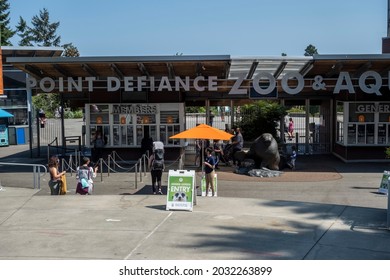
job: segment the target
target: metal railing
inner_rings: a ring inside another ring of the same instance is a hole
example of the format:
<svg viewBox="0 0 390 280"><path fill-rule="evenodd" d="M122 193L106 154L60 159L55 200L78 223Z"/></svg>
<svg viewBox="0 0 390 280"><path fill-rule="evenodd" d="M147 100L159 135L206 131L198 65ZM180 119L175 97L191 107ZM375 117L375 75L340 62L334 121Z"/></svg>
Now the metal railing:
<svg viewBox="0 0 390 280"><path fill-rule="evenodd" d="M34 189L40 189L40 178L46 174L47 172L47 167L41 164L30 164L16 163L12 163L0 162L0 165L19 166L31 166L33 169L33 175ZM44 170L44 171L41 176L41 168L45 169Z"/></svg>
<svg viewBox="0 0 390 280"><path fill-rule="evenodd" d="M124 172L134 173L134 184L136 190L138 187L138 183L143 181L143 177L147 176L149 169L148 164L149 160L149 156L148 152L144 154L134 163L134 161L127 161L121 158L117 152L113 151L112 153L108 155L107 159L100 158L97 163L99 167L100 175L100 181L103 182L103 167L107 167L107 176L109 177L111 173ZM73 156L72 153L69 157L69 161L66 161L65 158L62 158L62 170L66 170L68 172L73 176L73 172L76 172L77 168L80 163L81 152L77 151ZM168 165L166 165L166 170L167 169L178 162L178 169L183 169L184 165L184 147L181 151L179 158L174 161ZM124 167L118 163L127 163L132 166L129 168Z"/></svg>

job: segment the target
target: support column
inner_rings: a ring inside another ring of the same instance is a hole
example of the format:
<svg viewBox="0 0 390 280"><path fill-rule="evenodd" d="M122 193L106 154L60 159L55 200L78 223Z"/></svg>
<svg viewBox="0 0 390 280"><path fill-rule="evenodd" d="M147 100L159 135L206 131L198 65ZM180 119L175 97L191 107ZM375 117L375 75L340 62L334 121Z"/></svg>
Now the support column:
<svg viewBox="0 0 390 280"><path fill-rule="evenodd" d="M27 100L28 122L29 126L28 130L29 136L29 141L30 157L33 158L33 151L32 153L33 145L33 128L32 109L32 92L31 88L27 88L26 90L27 94ZM28 78L28 75L27 76Z"/></svg>
<svg viewBox="0 0 390 280"><path fill-rule="evenodd" d="M205 124L209 125L210 121L210 101L211 100L207 99L205 100L206 114Z"/></svg>
<svg viewBox="0 0 390 280"><path fill-rule="evenodd" d="M310 154L310 143L309 145L310 137L310 130L309 126L310 118L310 99L305 99L306 114L305 115L305 154Z"/></svg>
<svg viewBox="0 0 390 280"><path fill-rule="evenodd" d="M234 125L234 107L233 100L230 100L230 116L231 120L230 125L230 129L232 129Z"/></svg>

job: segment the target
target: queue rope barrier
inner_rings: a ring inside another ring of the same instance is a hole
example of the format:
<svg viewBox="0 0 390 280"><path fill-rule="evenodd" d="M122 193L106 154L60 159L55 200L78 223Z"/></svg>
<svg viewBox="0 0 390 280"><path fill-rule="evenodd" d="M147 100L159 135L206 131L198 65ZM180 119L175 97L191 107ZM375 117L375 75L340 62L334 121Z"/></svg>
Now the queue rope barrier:
<svg viewBox="0 0 390 280"><path fill-rule="evenodd" d="M100 158L96 164L102 169L100 170L101 176L101 181L103 181L103 174L102 170L103 164L107 169L108 177L110 172L116 173L121 172L128 172L126 173L134 172L135 176L135 189L137 189L138 175L139 173L139 181L143 183L142 174L142 170L145 176L147 176L148 162L150 158L147 154L143 154L142 157L137 160L135 164L130 168L125 168L118 164L116 157L121 161L127 163L134 163L132 162L123 160L115 150L110 155L109 153L107 160ZM70 171L72 177L74 171L76 173L78 167L76 163L73 159L72 153L69 157L69 163L63 157L62 162L62 167L66 172ZM182 161L183 155L182 153L178 158L165 167L168 169L174 165L178 162L180 167L177 169L182 169L183 163ZM115 170L115 167L122 170L122 171ZM110 165L114 165L113 169ZM73 164L75 166L73 169Z"/></svg>

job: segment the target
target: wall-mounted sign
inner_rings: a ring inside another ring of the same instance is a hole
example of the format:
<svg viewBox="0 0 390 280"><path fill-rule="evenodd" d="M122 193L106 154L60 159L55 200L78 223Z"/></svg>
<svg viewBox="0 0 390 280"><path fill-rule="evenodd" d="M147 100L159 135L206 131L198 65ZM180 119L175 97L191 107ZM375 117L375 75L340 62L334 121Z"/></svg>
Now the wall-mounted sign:
<svg viewBox="0 0 390 280"><path fill-rule="evenodd" d="M356 113L390 113L390 104L357 104L356 107Z"/></svg>
<svg viewBox="0 0 390 280"><path fill-rule="evenodd" d="M310 79L305 79L303 75L298 72L289 72L282 76L281 80L276 80L272 74L265 71L257 73L252 79L246 79L245 72L236 79L220 79L216 76L198 76L192 80L189 76L183 77L177 76L171 79L166 76L158 77L134 76L125 76L122 80L116 77L107 77L105 81L107 93L115 92L120 90L126 92L142 92L146 91L155 92L214 92L218 91L220 87L226 89L226 81L234 82L227 91L232 95L248 95L250 89L242 86L244 82L250 82L254 92L266 96L272 96L276 87L280 85L284 93L292 95L298 94L304 89L306 80L310 82L313 91L318 91L327 90L327 82L320 74ZM86 91L93 92L95 84L103 82L95 77L59 77L57 81L50 77L45 77L40 80L38 80L33 77L26 77L26 84L27 89L39 88L42 92L81 92ZM351 78L349 72L340 72L333 89L333 94L339 94L342 90L351 94L355 94L355 87L368 94L382 95L381 90L383 83L381 75L374 71L366 71L358 78ZM270 86L264 89L261 84L267 82ZM292 79L294 81L293 86L289 83ZM386 86L390 89L390 83ZM389 80L389 76L385 79Z"/></svg>
<svg viewBox="0 0 390 280"><path fill-rule="evenodd" d="M113 108L113 114L157 114L158 112L157 105L149 104L134 104L130 105L114 105Z"/></svg>

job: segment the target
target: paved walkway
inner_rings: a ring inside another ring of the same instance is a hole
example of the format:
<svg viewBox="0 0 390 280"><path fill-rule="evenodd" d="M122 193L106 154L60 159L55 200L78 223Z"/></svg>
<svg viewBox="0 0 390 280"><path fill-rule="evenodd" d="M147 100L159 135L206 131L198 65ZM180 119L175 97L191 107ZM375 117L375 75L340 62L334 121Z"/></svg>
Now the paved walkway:
<svg viewBox="0 0 390 280"><path fill-rule="evenodd" d="M33 190L31 171L0 167L0 178L3 189L0 193L0 259L139 259L236 259L247 260L254 259L283 260L317 259L351 259L390 260L390 233L387 227L387 196L377 193L383 171L390 168L387 164L345 164L332 157L299 157L296 171L287 171L278 178L255 178L234 174L226 166L220 170L218 196L214 198L199 197L193 212L165 210L166 196L150 194L150 176L144 177L144 182L134 189L134 174L124 173L104 174L102 182L98 176L94 196L80 196L74 194L75 178L68 175L69 193L65 196L50 196L47 183L43 180L41 190ZM27 158L22 146L0 148L1 161L37 162L40 160ZM165 172L163 179L165 186L168 179Z"/></svg>

